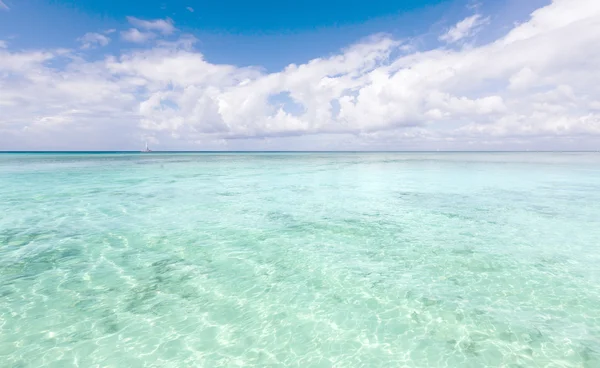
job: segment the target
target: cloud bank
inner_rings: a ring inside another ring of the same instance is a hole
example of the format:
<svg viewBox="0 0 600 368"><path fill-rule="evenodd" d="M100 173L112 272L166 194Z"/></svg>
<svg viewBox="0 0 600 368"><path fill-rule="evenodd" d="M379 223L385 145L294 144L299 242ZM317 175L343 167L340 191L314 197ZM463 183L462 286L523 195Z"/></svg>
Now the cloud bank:
<svg viewBox="0 0 600 368"><path fill-rule="evenodd" d="M131 17L128 21L135 27L121 35L132 42L145 42L158 38L151 48L130 50L98 60L89 60L74 51L65 49L16 51L0 47L0 149L136 149L147 139L157 149L568 149L598 149L600 134L600 48L600 2L593 0L556 0L532 13L529 20L514 27L503 36L489 43L473 47L442 46L427 50L415 50L408 40L397 40L385 35L377 35L353 45L335 55L317 59L299 65L291 64L279 72L267 73L258 68L209 63L193 46L195 39L187 34L170 41L161 39L159 35L175 34L176 30L171 20L146 21ZM477 14L457 24L439 39L452 44L474 34L474 30L488 21Z"/></svg>

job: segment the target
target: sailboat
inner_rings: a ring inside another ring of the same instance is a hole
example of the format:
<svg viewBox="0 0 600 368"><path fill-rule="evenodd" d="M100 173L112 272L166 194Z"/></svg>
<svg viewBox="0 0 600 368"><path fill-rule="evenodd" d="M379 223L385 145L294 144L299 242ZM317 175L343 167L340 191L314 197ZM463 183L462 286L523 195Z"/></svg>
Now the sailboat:
<svg viewBox="0 0 600 368"><path fill-rule="evenodd" d="M146 143L145 148L143 151L140 152L153 152L149 149L147 141Z"/></svg>

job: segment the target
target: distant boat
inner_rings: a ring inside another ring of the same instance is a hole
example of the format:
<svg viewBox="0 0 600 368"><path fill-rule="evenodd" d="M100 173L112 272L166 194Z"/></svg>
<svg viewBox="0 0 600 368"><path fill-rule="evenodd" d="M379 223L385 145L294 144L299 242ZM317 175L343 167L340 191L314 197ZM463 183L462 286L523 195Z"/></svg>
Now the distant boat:
<svg viewBox="0 0 600 368"><path fill-rule="evenodd" d="M148 147L148 145L146 141L146 145L144 150L140 152L152 152Z"/></svg>

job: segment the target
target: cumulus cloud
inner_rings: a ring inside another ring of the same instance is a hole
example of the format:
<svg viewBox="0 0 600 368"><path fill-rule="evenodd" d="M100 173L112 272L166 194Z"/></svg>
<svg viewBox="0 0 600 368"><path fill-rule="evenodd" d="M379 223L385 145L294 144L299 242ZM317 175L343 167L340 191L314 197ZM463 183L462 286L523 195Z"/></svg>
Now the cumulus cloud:
<svg viewBox="0 0 600 368"><path fill-rule="evenodd" d="M181 37L178 41L158 43L146 50L130 50L95 62L73 57L63 69L50 61L66 56L57 50L15 51L0 48L0 146L10 149L42 148L73 149L131 149L150 137L162 149L417 149L596 148L600 130L600 77L597 71L600 59L600 2L593 0L554 0L551 4L533 12L529 20L516 26L503 36L485 45L459 50L438 49L418 50L388 36L378 35L355 44L332 56L312 60L304 64L292 64L277 72L267 73L259 68L210 63L193 48L193 36ZM51 142L52 147L40 147L40 142Z"/></svg>
<svg viewBox="0 0 600 368"><path fill-rule="evenodd" d="M157 37L157 32L163 35L171 35L176 29L173 24L172 20L168 19L164 20L163 19L151 20L144 20L133 17L126 17L129 23L136 27L125 31L121 32L121 38L126 41L137 43L144 43ZM140 31L139 29L142 29L146 31Z"/></svg>
<svg viewBox="0 0 600 368"><path fill-rule="evenodd" d="M97 33L87 33L77 40L82 44L81 47L83 49L87 49L92 48L98 46L107 46L111 39L104 35Z"/></svg>
<svg viewBox="0 0 600 368"><path fill-rule="evenodd" d="M143 29L150 31L157 31L165 35L172 34L176 29L173 24L172 20L168 19L164 20L163 19L151 20L143 20L135 17L127 17L128 22L135 27Z"/></svg>
<svg viewBox="0 0 600 368"><path fill-rule="evenodd" d="M121 38L126 41L137 43L143 43L155 38L156 34L149 32L142 32L135 28L130 28L129 30L121 32Z"/></svg>

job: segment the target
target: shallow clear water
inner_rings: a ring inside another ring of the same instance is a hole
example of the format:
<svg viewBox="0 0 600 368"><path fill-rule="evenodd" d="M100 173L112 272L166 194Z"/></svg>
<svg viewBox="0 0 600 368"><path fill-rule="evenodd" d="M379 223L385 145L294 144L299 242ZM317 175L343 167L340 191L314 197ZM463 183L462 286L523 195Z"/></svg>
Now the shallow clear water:
<svg viewBox="0 0 600 368"><path fill-rule="evenodd" d="M330 154L245 154L0 154L0 366L4 367L233 367L238 366L361 367L600 367L600 153L426 154L373 153Z"/></svg>

